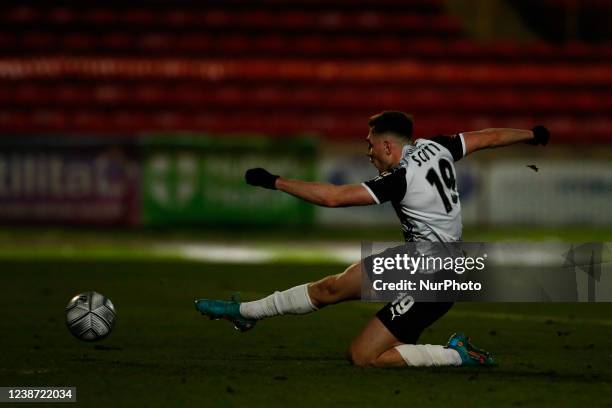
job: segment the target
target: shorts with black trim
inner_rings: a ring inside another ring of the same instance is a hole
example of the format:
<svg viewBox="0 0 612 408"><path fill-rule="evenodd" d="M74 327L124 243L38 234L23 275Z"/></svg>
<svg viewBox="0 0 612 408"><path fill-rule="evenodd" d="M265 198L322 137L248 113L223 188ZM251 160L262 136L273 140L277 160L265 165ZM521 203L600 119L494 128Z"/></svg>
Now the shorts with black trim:
<svg viewBox="0 0 612 408"><path fill-rule="evenodd" d="M407 344L416 344L420 336L424 330L447 313L453 305L453 302L415 302L411 296L408 295L389 303L379 310L376 315L386 328L401 342Z"/></svg>

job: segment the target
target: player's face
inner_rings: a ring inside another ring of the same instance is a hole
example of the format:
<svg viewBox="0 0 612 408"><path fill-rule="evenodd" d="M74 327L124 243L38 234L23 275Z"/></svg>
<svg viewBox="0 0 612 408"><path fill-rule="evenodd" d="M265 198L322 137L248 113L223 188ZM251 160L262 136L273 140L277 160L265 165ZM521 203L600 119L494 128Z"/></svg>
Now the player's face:
<svg viewBox="0 0 612 408"><path fill-rule="evenodd" d="M371 162L377 169L381 173L388 171L390 166L388 162L389 158L386 144L383 138L372 135L372 132L370 131L366 139L368 146L368 151L367 155Z"/></svg>

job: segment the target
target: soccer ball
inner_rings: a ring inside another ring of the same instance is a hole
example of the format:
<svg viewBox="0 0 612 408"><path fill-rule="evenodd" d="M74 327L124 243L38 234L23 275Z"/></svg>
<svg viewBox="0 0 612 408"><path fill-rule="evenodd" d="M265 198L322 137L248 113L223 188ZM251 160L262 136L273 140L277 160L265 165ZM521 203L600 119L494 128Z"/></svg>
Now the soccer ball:
<svg viewBox="0 0 612 408"><path fill-rule="evenodd" d="M114 325L116 318L116 314L114 306L110 300L104 296L94 291L82 293L77 295L71 299L66 308L66 323L69 330L76 338L85 341L94 341L102 339L109 335Z"/></svg>

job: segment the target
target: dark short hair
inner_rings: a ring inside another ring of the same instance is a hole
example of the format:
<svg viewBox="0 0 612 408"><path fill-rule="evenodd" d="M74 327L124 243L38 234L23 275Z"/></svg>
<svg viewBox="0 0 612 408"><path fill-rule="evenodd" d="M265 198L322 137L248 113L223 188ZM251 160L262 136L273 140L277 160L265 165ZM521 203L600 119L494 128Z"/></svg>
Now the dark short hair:
<svg viewBox="0 0 612 408"><path fill-rule="evenodd" d="M374 134L380 134L388 132L391 132L396 134L403 138L410 139L412 138L413 122L412 117L403 112L397 111L384 111L375 115L370 118L368 124Z"/></svg>

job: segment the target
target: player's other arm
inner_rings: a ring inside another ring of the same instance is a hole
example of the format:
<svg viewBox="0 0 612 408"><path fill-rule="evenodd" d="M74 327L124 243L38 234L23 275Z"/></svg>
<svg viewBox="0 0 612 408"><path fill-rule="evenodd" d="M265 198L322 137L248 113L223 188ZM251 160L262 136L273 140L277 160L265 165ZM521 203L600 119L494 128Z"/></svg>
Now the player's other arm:
<svg viewBox="0 0 612 408"><path fill-rule="evenodd" d="M465 156L480 149L501 147L519 143L525 143L533 145L546 145L550 137L550 133L546 127L542 126L537 126L530 130L503 128L493 128L470 132L466 132L462 133L465 144Z"/></svg>
<svg viewBox="0 0 612 408"><path fill-rule="evenodd" d="M359 206L376 204L373 198L363 186L359 184L333 185L334 184L315 182L309 182L293 179L286 179L280 176L276 181L276 188L280 190L302 199L314 204L327 207L336 207Z"/></svg>
<svg viewBox="0 0 612 408"><path fill-rule="evenodd" d="M314 204L326 207L335 207L358 206L376 204L376 202L363 185L355 184L339 185L317 182L309 182L293 179L287 179L270 173L264 169L260 168L250 169L245 173L246 182L251 185L264 187L270 189L277 189L297 197Z"/></svg>

